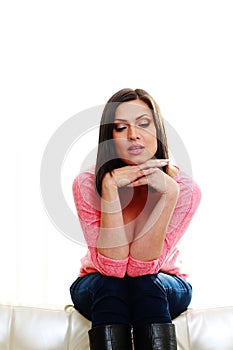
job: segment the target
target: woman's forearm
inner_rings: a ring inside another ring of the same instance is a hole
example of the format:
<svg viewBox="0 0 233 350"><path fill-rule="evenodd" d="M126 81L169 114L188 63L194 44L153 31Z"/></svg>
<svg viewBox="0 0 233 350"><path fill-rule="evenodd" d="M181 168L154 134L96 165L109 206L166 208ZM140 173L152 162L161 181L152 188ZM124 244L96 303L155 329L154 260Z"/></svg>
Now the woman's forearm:
<svg viewBox="0 0 233 350"><path fill-rule="evenodd" d="M129 242L127 237L123 219L122 210L119 196L117 187L113 185L110 181L103 181L102 191L101 206L101 214L100 229L97 244L97 248L100 253L105 256L114 259L121 260L127 258L129 254Z"/></svg>
<svg viewBox="0 0 233 350"><path fill-rule="evenodd" d="M142 229L137 235L132 243L130 247L130 255L135 259L142 261L148 261L155 260L159 258L162 252L165 237L167 229L177 202L179 194L178 186L172 189L172 191L162 194L159 200L150 215L146 223Z"/></svg>

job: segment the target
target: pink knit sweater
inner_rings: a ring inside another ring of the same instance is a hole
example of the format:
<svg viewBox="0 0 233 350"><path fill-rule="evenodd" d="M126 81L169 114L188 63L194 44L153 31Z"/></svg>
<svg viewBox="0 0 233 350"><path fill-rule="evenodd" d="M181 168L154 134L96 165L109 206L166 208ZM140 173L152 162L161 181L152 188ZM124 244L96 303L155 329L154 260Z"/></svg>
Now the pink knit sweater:
<svg viewBox="0 0 233 350"><path fill-rule="evenodd" d="M167 231L161 256L156 260L147 262L135 260L130 256L123 260L114 260L102 255L97 251L96 244L98 236L100 224L100 200L94 189L94 167L83 172L74 180L73 187L73 191L74 199L78 215L88 247L87 253L81 260L81 267L79 276L83 276L90 273L99 272L104 275L113 276L121 278L126 274L132 277L148 274L153 274L160 271L186 278L188 277L187 273L183 272L179 251L179 242L186 230L199 204L201 197L201 193L197 184L180 169L177 175L173 178L180 186L180 192L178 200L170 222Z"/></svg>

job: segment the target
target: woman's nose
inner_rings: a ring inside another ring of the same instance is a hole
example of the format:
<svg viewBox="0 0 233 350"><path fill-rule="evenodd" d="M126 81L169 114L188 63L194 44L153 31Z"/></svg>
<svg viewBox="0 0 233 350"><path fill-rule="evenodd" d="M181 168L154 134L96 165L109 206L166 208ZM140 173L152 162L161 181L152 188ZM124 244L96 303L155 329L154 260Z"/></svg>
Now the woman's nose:
<svg viewBox="0 0 233 350"><path fill-rule="evenodd" d="M140 139L140 135L139 128L136 126L130 125L128 131L128 138L129 140L133 140Z"/></svg>

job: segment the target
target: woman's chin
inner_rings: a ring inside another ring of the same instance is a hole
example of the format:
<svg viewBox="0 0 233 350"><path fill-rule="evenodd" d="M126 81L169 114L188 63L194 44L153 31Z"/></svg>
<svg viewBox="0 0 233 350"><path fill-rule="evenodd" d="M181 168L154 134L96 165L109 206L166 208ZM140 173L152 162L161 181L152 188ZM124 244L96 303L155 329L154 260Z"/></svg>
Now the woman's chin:
<svg viewBox="0 0 233 350"><path fill-rule="evenodd" d="M143 156L145 157L134 157L126 158L122 158L122 161L127 165L139 165L144 163L149 160L153 158L154 157L147 157Z"/></svg>

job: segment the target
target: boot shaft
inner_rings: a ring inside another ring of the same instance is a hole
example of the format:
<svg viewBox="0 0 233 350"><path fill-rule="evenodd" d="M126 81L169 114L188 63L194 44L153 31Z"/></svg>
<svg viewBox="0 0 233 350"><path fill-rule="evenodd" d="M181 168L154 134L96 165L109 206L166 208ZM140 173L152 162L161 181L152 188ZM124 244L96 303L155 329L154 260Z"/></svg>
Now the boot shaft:
<svg viewBox="0 0 233 350"><path fill-rule="evenodd" d="M158 324L154 323L152 324L136 326L133 330L134 334L134 349L137 350L177 350L177 344L174 324Z"/></svg>
<svg viewBox="0 0 233 350"><path fill-rule="evenodd" d="M90 350L132 350L132 346L131 327L128 325L116 324L114 325L108 325L96 327L89 330L88 335L89 333Z"/></svg>

